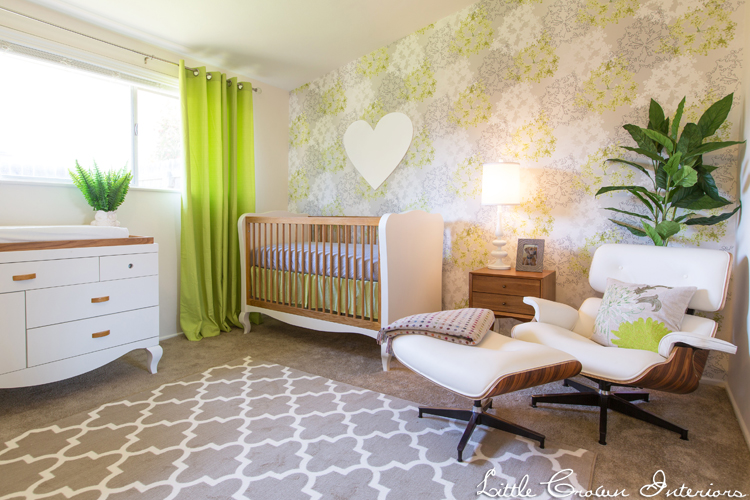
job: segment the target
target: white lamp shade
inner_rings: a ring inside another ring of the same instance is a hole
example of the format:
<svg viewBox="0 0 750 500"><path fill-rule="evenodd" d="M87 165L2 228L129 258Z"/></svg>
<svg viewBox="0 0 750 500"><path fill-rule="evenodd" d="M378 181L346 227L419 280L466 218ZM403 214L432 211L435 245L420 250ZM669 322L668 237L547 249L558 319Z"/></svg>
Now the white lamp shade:
<svg viewBox="0 0 750 500"><path fill-rule="evenodd" d="M483 165L482 190L481 205L516 205L520 204L521 193L520 192L520 164L513 162L508 162L504 163L487 163Z"/></svg>

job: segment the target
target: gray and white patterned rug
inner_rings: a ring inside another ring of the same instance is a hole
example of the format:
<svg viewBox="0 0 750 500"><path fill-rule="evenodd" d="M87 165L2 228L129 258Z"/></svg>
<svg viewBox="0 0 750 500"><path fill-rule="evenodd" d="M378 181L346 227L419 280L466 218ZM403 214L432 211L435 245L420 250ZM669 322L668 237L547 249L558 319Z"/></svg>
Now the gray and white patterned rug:
<svg viewBox="0 0 750 500"><path fill-rule="evenodd" d="M163 499L430 499L477 498L481 489L488 492L518 483L528 474L528 487L537 498L549 497L541 481L549 481L558 470L573 470L563 482L579 490L590 486L596 454L583 449L568 449L550 444L542 451L533 442L491 429L477 429L465 452L466 463L456 462L456 447L465 423L436 417L417 418L417 407L413 403L248 357L195 375L62 420L46 428L32 430L0 446L0 499L43 498L86 500Z"/></svg>

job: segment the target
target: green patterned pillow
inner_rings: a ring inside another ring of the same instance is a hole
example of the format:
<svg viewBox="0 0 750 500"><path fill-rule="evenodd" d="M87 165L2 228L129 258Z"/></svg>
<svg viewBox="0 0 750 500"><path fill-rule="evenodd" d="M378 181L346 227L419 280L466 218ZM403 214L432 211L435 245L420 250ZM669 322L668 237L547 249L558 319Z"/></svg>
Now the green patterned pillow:
<svg viewBox="0 0 750 500"><path fill-rule="evenodd" d="M675 287L643 285L625 283L609 278L607 285L596 319L594 333L591 340L605 346L647 350L657 352L660 340L667 334L679 330L689 303L697 288L693 287Z"/></svg>

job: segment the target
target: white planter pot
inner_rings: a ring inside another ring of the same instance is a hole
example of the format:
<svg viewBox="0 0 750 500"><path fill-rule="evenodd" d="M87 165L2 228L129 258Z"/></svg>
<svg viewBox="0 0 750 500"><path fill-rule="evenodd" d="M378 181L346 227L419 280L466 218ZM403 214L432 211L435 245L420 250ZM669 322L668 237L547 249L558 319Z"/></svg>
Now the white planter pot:
<svg viewBox="0 0 750 500"><path fill-rule="evenodd" d="M96 226L112 226L119 227L120 223L117 219L116 211L107 212L103 211L96 211L95 220L91 222L91 225Z"/></svg>

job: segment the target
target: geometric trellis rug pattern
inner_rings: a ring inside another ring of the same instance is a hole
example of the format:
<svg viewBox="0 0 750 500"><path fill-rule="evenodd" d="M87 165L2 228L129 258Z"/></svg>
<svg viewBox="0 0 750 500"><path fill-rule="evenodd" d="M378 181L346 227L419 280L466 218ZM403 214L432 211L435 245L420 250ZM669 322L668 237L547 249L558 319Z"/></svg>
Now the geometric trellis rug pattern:
<svg viewBox="0 0 750 500"><path fill-rule="evenodd" d="M564 482L579 490L589 488L596 454L582 449L568 449L549 443L543 451L527 440L493 429L477 428L466 450L464 464L456 461L456 446L466 423L435 417L418 418L414 403L248 357L62 420L48 427L29 431L0 446L0 499L43 498L86 500L165 499L429 499L478 498L477 492L520 483L525 475L527 487L538 498L548 497L542 481L549 481L558 470L573 470Z"/></svg>

